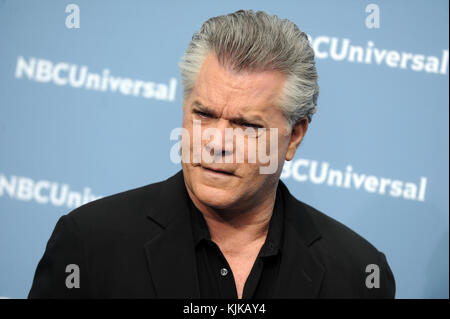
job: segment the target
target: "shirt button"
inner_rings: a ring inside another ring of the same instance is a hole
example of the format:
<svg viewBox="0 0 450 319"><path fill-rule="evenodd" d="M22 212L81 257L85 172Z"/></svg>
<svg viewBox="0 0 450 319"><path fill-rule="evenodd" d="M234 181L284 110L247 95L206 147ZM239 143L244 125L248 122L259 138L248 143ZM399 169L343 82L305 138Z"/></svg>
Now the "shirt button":
<svg viewBox="0 0 450 319"><path fill-rule="evenodd" d="M226 276L228 274L228 270L226 268L222 268L220 271L220 273L222 276Z"/></svg>

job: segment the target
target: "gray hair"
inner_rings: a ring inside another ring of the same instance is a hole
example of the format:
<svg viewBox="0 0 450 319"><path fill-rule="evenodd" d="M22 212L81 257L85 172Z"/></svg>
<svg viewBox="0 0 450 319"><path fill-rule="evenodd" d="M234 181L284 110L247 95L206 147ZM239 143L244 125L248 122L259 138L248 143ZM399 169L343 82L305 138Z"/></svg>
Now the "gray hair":
<svg viewBox="0 0 450 319"><path fill-rule="evenodd" d="M221 64L235 71L245 70L254 71L277 70L283 72L286 76L285 86L280 98L279 105L285 116L290 128L301 119L306 116L310 122L316 110L317 100L319 92L318 79L314 58L314 52L309 43L307 35L303 32L292 22L286 19L280 19L275 14L271 16L262 11L240 10L233 13L211 18L204 23L199 32L195 32L179 64L182 79L183 91L183 101L185 102L191 93L201 66L207 55L214 52Z"/></svg>

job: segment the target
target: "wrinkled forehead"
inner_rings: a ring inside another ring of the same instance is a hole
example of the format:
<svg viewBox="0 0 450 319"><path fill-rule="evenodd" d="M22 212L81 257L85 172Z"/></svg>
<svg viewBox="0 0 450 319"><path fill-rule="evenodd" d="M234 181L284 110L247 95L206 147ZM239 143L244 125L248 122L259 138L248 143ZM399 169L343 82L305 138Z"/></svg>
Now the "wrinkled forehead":
<svg viewBox="0 0 450 319"><path fill-rule="evenodd" d="M280 98L284 88L285 80L285 75L279 71L270 70L268 71L243 71L237 72L222 66L214 55L210 54L205 59L198 73L192 93L191 104L195 101L199 101L203 105L213 108L217 112L232 115L237 115L254 111L266 112L271 108L278 104Z"/></svg>

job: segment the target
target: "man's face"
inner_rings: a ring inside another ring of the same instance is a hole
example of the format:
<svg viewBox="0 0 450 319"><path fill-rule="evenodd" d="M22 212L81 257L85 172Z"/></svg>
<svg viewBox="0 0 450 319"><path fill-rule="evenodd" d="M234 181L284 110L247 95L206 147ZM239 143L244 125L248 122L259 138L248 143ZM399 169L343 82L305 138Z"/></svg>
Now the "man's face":
<svg viewBox="0 0 450 319"><path fill-rule="evenodd" d="M308 123L306 119L297 124L292 131L288 130L286 118L276 105L285 83L285 75L278 71L250 72L235 73L222 67L214 54L210 54L204 61L198 74L192 93L183 106L183 126L190 134L190 163L182 162L183 171L186 185L190 194L204 205L217 209L244 209L254 206L263 201L275 191L284 162L291 159L307 128ZM200 163L193 161L194 147L194 120L201 121L201 126L197 126L202 133L212 128L221 134L221 139L201 140L201 148L213 147L216 154L215 159L222 158L222 163L208 163L203 157ZM270 153L270 136L269 132L270 128L279 130L276 136L278 145L271 159L276 161L276 168L272 174L261 174L260 167L270 165L267 163L263 164L256 155L256 162L249 163L247 150L256 151L251 145L256 145L257 152L259 143L264 142L266 154ZM243 134L243 143L237 143L238 139L225 139L225 128L232 129L242 129L253 128L257 132L257 128L266 128L267 134ZM244 162L237 162L236 154L243 151ZM231 156L232 163L224 159Z"/></svg>

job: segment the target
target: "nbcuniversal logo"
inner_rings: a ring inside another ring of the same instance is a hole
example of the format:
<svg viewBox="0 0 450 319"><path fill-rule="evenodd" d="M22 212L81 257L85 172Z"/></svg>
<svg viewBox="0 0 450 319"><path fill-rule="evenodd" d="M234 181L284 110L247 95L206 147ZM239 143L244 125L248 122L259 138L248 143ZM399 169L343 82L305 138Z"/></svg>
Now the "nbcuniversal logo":
<svg viewBox="0 0 450 319"><path fill-rule="evenodd" d="M28 59L18 56L15 73L15 78L19 79L23 78L42 83L52 83L59 86L69 86L75 88L83 88L89 90L104 92L117 92L124 95L128 95L132 96L171 102L175 101L177 84L177 79L173 77L169 79L169 83L158 83L133 79L112 76L109 69L103 69L102 73L88 72L88 67L62 62L55 63L45 59L40 59L32 57Z"/></svg>
<svg viewBox="0 0 450 319"><path fill-rule="evenodd" d="M343 170L331 168L329 163L300 158L289 162L285 162L281 176L282 179L292 179L298 182L309 182L322 185L341 188L358 191L362 190L370 193L416 201L424 202L426 197L427 177L421 176L418 183L402 181L403 180L358 173L353 170L353 166L349 165Z"/></svg>
<svg viewBox="0 0 450 319"><path fill-rule="evenodd" d="M76 208L82 205L102 197L100 196L94 195L89 187L85 187L82 191L73 191L68 184L62 184L45 180L33 180L32 178L12 175L8 177L1 173L0 174L0 198L6 195L13 199L21 201L33 201L42 204L50 204L57 207L64 206L71 208Z"/></svg>

